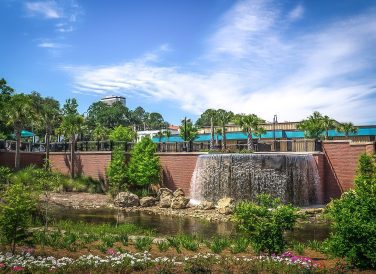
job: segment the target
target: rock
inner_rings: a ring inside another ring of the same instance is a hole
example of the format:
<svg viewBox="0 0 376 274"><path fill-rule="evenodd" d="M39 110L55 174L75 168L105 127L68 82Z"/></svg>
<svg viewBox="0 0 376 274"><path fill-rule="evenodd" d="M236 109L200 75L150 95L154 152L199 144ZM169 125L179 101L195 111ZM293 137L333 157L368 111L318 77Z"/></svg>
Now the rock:
<svg viewBox="0 0 376 274"><path fill-rule="evenodd" d="M166 196L171 196L173 195L173 191L167 188L160 188L157 193L157 199L161 199Z"/></svg>
<svg viewBox="0 0 376 274"><path fill-rule="evenodd" d="M160 198L159 207L162 208L169 208L171 206L172 198L172 194L169 196L165 196Z"/></svg>
<svg viewBox="0 0 376 274"><path fill-rule="evenodd" d="M229 214L233 213L234 207L235 209L235 204L234 199L230 198L223 198L219 200L217 204L217 209L219 213L224 214Z"/></svg>
<svg viewBox="0 0 376 274"><path fill-rule="evenodd" d="M128 191L126 192L120 192L116 197L114 200L114 204L119 207L127 207L138 206L139 204L139 197L135 194L132 193Z"/></svg>
<svg viewBox="0 0 376 274"><path fill-rule="evenodd" d="M155 205L156 199L153 197L147 196L149 197L144 197L140 199L140 203L141 207L150 207Z"/></svg>
<svg viewBox="0 0 376 274"><path fill-rule="evenodd" d="M215 207L213 202L208 201L204 201L202 202L198 205L198 207L199 209L206 210L214 209Z"/></svg>
<svg viewBox="0 0 376 274"><path fill-rule="evenodd" d="M176 196L178 197L174 197L171 202L171 208L176 209L182 209L186 208L187 204L189 203L189 199L184 196Z"/></svg>
<svg viewBox="0 0 376 274"><path fill-rule="evenodd" d="M185 195L184 191L180 188L176 189L173 193L173 195L174 197L185 196Z"/></svg>

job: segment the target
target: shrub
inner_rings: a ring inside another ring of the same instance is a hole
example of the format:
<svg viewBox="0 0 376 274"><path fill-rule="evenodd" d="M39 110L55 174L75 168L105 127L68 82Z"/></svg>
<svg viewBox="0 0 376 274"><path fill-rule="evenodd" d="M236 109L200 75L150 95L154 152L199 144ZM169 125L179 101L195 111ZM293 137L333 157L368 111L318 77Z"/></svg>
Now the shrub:
<svg viewBox="0 0 376 274"><path fill-rule="evenodd" d="M231 252L234 254L240 253L242 252L246 252L248 247L250 243L249 239L245 237L236 237L230 247Z"/></svg>
<svg viewBox="0 0 376 274"><path fill-rule="evenodd" d="M185 249L192 251L196 251L198 249L199 245L196 239L193 237L192 236L183 234L184 235L180 235L176 238L178 238L178 240Z"/></svg>
<svg viewBox="0 0 376 274"><path fill-rule="evenodd" d="M128 167L128 178L131 183L137 186L147 186L154 183L159 183L160 179L160 175L161 169L159 161L159 157L155 155L156 149L156 144L152 142L150 138L145 137L133 147L131 151L131 156Z"/></svg>
<svg viewBox="0 0 376 274"><path fill-rule="evenodd" d="M9 184L10 179L11 175L11 171L8 167L0 166L0 191L6 190L5 189Z"/></svg>
<svg viewBox="0 0 376 274"><path fill-rule="evenodd" d="M292 244L292 249L299 255L303 255L305 251L305 245L302 243L295 241L293 241Z"/></svg>
<svg viewBox="0 0 376 274"><path fill-rule="evenodd" d="M125 162L124 156L124 152L119 148L115 148L112 153L112 158L107 170L107 175L109 182L109 187L110 193L114 196L122 190L126 189L127 175L127 168Z"/></svg>
<svg viewBox="0 0 376 274"><path fill-rule="evenodd" d="M240 202L235 208L234 214L233 218L239 230L249 236L252 244L253 249L257 252L280 253L285 250L286 243L283 236L284 232L292 229L298 216L297 213L297 209L289 205L283 205L278 199L274 199L264 193L263 195L258 195L256 202Z"/></svg>
<svg viewBox="0 0 376 274"><path fill-rule="evenodd" d="M149 237L137 237L135 243L136 249L140 251L149 251L151 249L151 245L153 241L153 239Z"/></svg>
<svg viewBox="0 0 376 274"><path fill-rule="evenodd" d="M168 250L170 246L170 243L167 241L161 241L157 243L158 249L162 252L164 252Z"/></svg>
<svg viewBox="0 0 376 274"><path fill-rule="evenodd" d="M5 242L12 244L12 254L15 250L16 243L23 239L27 234L26 232L31 220L31 216L35 209L36 205L36 197L33 196L29 189L21 184L14 184L8 187L3 197L4 203L0 203L0 225L1 233L5 238Z"/></svg>
<svg viewBox="0 0 376 274"><path fill-rule="evenodd" d="M370 155L364 154L360 156L357 174L355 181L355 188L343 194L340 199L334 200L329 204L327 209L329 215L332 220L332 226L333 232L330 237L326 242L328 251L337 256L344 256L352 265L362 268L376 268L376 176L375 159Z"/></svg>
<svg viewBox="0 0 376 274"><path fill-rule="evenodd" d="M229 240L226 238L218 237L214 237L211 242L208 243L208 246L212 252L216 253L220 253L226 248L230 245Z"/></svg>

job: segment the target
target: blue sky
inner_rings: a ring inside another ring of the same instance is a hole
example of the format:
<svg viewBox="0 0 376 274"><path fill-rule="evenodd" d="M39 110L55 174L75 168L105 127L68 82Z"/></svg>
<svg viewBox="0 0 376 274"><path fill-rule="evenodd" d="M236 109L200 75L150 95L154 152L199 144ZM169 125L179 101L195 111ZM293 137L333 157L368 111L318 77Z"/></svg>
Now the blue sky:
<svg viewBox="0 0 376 274"><path fill-rule="evenodd" d="M149 111L157 111L163 114L166 120L176 124L184 115L195 119L206 108L223 108L239 113L255 113L270 121L275 113L281 121L296 121L304 118L316 110L342 121L352 121L358 124L376 124L376 0L317 0L313 1L295 0L274 1L250 0L239 1L223 0L140 0L96 1L92 0L36 1L1 0L0 5L0 24L1 42L0 77L4 77L18 92L38 91L45 96L53 96L63 103L67 98L76 97L80 105L80 111L84 112L91 103L106 95L125 95L130 109L140 105Z"/></svg>

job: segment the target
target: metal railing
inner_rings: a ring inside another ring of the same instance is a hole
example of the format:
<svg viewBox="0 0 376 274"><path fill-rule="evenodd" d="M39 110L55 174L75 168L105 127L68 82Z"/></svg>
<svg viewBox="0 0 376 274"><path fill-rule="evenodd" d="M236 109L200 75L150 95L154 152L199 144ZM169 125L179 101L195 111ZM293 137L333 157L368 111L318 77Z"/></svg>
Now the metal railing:
<svg viewBox="0 0 376 274"><path fill-rule="evenodd" d="M261 140L263 141L255 140L253 144L253 150L256 152L305 152L322 151L321 142L310 139L298 139L296 140ZM129 142L96 141L78 141L75 145L75 151L91 152L106 151L111 151L116 147L120 147L123 151L128 152L131 150L135 143ZM202 152L210 150L210 142L162 142L156 143L157 147L157 152ZM46 143L33 143L21 142L21 151L36 152L45 152L46 148ZM66 152L70 151L71 143L65 142L52 142L50 145L50 152ZM224 150L227 152L240 152L248 150L247 144L243 142L235 144L229 142ZM0 140L0 149L11 151L14 151L16 146L16 142L11 140L3 141ZM214 147L214 151L222 151L221 145Z"/></svg>

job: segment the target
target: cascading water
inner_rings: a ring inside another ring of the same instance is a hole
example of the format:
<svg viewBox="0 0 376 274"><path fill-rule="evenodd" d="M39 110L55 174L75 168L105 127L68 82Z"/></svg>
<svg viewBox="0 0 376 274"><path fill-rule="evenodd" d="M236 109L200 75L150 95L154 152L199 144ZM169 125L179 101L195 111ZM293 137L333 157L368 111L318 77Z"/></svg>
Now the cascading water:
<svg viewBox="0 0 376 274"><path fill-rule="evenodd" d="M191 200L194 204L204 200L216 201L224 197L230 197L236 200L250 200L255 198L258 194L267 193L275 197L280 198L282 202L302 206L316 204L319 202L318 193L320 183L317 166L313 156L309 154L294 154L290 153L260 154L257 153L253 154L216 154L200 155L197 160L191 183Z"/></svg>

